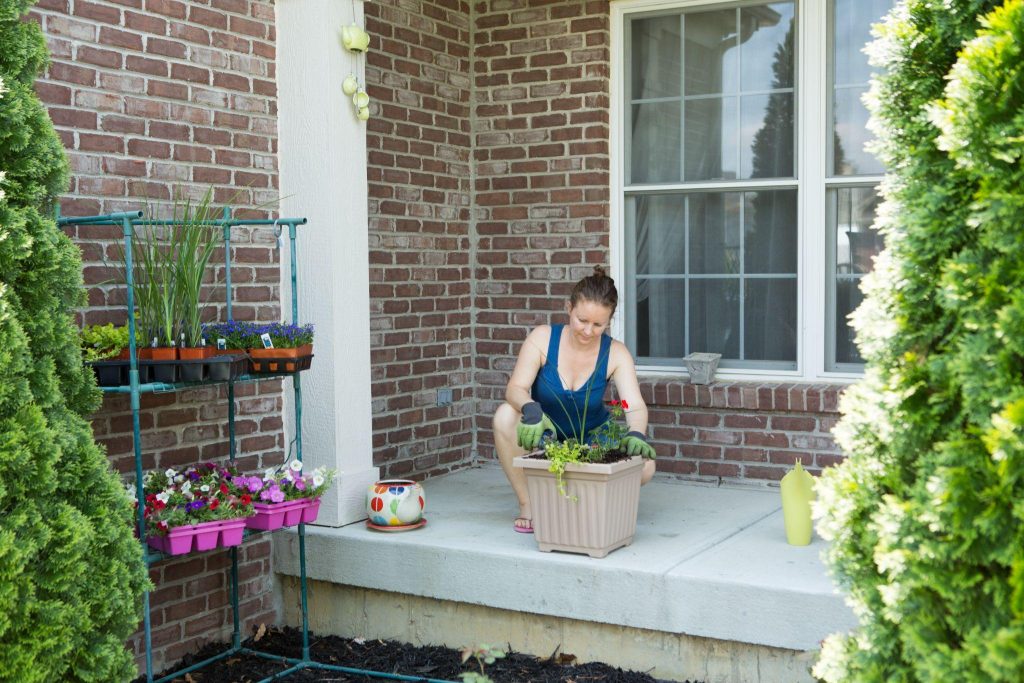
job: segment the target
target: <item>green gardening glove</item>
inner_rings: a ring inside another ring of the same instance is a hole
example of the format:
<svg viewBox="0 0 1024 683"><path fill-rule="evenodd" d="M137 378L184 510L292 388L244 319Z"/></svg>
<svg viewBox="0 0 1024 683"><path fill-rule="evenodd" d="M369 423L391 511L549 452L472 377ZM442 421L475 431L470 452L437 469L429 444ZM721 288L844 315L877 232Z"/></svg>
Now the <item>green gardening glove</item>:
<svg viewBox="0 0 1024 683"><path fill-rule="evenodd" d="M526 404L522 407L522 417L516 431L518 445L527 450L533 450L538 446L545 432L555 433L555 426L549 417L544 414L539 403L534 401Z"/></svg>
<svg viewBox="0 0 1024 683"><path fill-rule="evenodd" d="M648 444L645 435L638 431L630 431L621 442L621 447L628 455L632 456L639 455L646 458L655 458L656 454L652 446Z"/></svg>

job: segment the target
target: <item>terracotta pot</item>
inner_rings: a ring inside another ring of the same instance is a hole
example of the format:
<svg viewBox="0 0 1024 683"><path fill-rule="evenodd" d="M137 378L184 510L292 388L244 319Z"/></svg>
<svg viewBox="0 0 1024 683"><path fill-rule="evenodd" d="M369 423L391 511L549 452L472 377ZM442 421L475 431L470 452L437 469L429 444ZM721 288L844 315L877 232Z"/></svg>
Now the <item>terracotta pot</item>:
<svg viewBox="0 0 1024 683"><path fill-rule="evenodd" d="M178 358L182 360L199 360L208 358L214 355L213 350L209 347L183 347L178 350Z"/></svg>
<svg viewBox="0 0 1024 683"><path fill-rule="evenodd" d="M151 354L151 359L161 361L174 360L178 360L178 349L175 347L156 347L149 349L152 355Z"/></svg>

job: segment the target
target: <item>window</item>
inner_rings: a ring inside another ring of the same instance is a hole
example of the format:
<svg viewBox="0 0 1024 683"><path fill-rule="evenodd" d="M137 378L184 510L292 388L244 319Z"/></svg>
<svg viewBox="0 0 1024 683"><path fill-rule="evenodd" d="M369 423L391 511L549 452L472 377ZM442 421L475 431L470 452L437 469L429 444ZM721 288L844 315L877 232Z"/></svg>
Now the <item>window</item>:
<svg viewBox="0 0 1024 683"><path fill-rule="evenodd" d="M860 365L845 316L860 302L858 284L881 245L877 234L871 231L881 170L877 161L864 151L866 111L859 99L871 74L861 48L869 38L869 27L891 7L891 0L832 0L826 13L812 0L737 2L628 0L613 4L613 43L620 62L614 66L617 101L616 218L621 226L621 267L626 341L642 366L681 367L683 355L700 350L722 353L722 370L804 376L858 370ZM804 21L830 30L810 31L801 39ZM818 257L814 267L800 264L814 248ZM817 72L823 79L806 78L818 63ZM815 345L817 354L801 353Z"/></svg>

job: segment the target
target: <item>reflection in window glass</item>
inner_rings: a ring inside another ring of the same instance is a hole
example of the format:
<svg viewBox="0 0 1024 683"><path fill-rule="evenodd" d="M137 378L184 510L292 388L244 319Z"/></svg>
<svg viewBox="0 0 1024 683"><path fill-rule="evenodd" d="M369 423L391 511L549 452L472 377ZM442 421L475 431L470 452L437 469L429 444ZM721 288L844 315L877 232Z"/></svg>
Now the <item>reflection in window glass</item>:
<svg viewBox="0 0 1024 683"><path fill-rule="evenodd" d="M732 93L736 92L738 84L737 18L735 9L688 13L684 15L685 35L685 83L684 92L686 96Z"/></svg>
<svg viewBox="0 0 1024 683"><path fill-rule="evenodd" d="M635 197L633 218L635 222L636 246L635 254L637 275L670 274L680 275L684 273L685 221L685 201L682 195L653 195Z"/></svg>
<svg viewBox="0 0 1024 683"><path fill-rule="evenodd" d="M797 282L795 278L759 278L745 280L744 325L744 357L751 360L781 361L795 360L797 343Z"/></svg>
<svg viewBox="0 0 1024 683"><path fill-rule="evenodd" d="M736 193L701 193L690 196L688 203L689 207L690 241L690 272L696 274L738 274L740 269L739 259L740 251L740 195Z"/></svg>
<svg viewBox="0 0 1024 683"><path fill-rule="evenodd" d="M678 102L661 102L634 105L632 111L633 135L631 149L629 181L633 183L678 182L680 178L680 159L679 155L680 133L680 106Z"/></svg>
<svg viewBox="0 0 1024 683"><path fill-rule="evenodd" d="M879 22L894 4L894 0L833 0L831 6L833 14L832 25L841 28L834 31L831 60L833 89L831 126L832 148L831 174L838 176L877 174L884 172L880 162L864 149L864 144L871 139L871 133L866 128L868 112L861 99L867 88L872 69L863 50L866 44L872 40L870 25Z"/></svg>
<svg viewBox="0 0 1024 683"><path fill-rule="evenodd" d="M834 360L829 369L835 369L834 364L863 362L854 344L854 333L847 316L859 305L862 298L859 288L860 282L864 275L873 269L873 260L884 246L882 236L872 227L879 199L874 186L861 187L832 188L827 193L829 224L834 246L829 257L830 278L834 294L830 297L834 302L829 317L833 326L835 342L831 351Z"/></svg>
<svg viewBox="0 0 1024 683"><path fill-rule="evenodd" d="M635 310L636 323L637 355L648 358L681 359L685 354L685 282L681 280L668 280L637 278Z"/></svg>
<svg viewBox="0 0 1024 683"><path fill-rule="evenodd" d="M792 3L776 3L740 8L740 33L742 72L741 79L742 89L747 92L793 87L795 62L793 54L794 7Z"/></svg>
<svg viewBox="0 0 1024 683"><path fill-rule="evenodd" d="M680 20L678 16L665 16L633 21L631 41L632 51L632 86L634 99L646 99L668 97L678 97L680 93Z"/></svg>
<svg viewBox="0 0 1024 683"><path fill-rule="evenodd" d="M796 274L798 257L797 228L797 192L793 190L766 192L750 192L744 194L745 272L769 274Z"/></svg>
<svg viewBox="0 0 1024 683"><path fill-rule="evenodd" d="M693 279L690 283L689 348L695 351L717 352L722 354L723 358L740 358L740 300L738 279Z"/></svg>

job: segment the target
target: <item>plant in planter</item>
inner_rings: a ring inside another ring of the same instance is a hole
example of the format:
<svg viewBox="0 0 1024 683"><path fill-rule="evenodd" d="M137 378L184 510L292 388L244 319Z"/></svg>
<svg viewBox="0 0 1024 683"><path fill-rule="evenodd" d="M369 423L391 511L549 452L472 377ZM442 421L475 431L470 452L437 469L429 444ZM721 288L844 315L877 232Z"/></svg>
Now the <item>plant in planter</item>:
<svg viewBox="0 0 1024 683"><path fill-rule="evenodd" d="M260 344L260 337L257 331L257 326L250 322L238 321L229 321L222 323L208 323L203 326L203 335L208 345L214 348L216 353L239 354L245 354L247 349Z"/></svg>
<svg viewBox="0 0 1024 683"><path fill-rule="evenodd" d="M228 470L213 463L205 463L182 470L151 471L144 477L143 484L147 540L151 546L173 555L187 553L194 549L200 551L222 546L238 545L241 541L246 518L253 514L252 495L234 484ZM134 493L134 486L129 486L130 493Z"/></svg>
<svg viewBox="0 0 1024 683"><path fill-rule="evenodd" d="M176 289L180 292L181 325L179 357L184 360L195 360L208 357L210 350L206 348L202 322L202 313L209 295L203 298L203 283L209 261L218 242L218 232L212 224L212 187L195 205L190 198L176 203L174 213L175 227L172 248L175 259ZM202 365L187 365L182 364L183 379L201 379Z"/></svg>
<svg viewBox="0 0 1024 683"><path fill-rule="evenodd" d="M128 358L129 332L127 325L116 327L111 323L103 325L86 325L81 331L80 335L83 358L86 362L90 362ZM141 339L137 332L135 344L140 345Z"/></svg>
<svg viewBox="0 0 1024 683"><path fill-rule="evenodd" d="M297 459L279 467L267 469L262 476L251 476L235 473L231 476L232 484L252 496L256 515L246 522L250 529L273 530L281 527L313 522L317 516L321 497L333 480L334 472L321 467L308 474L303 474L303 464Z"/></svg>
<svg viewBox="0 0 1024 683"><path fill-rule="evenodd" d="M608 406L611 419L589 434L560 441L547 439L541 451L514 459L514 466L524 469L533 510L534 535L540 550L584 553L596 558L604 557L612 550L630 544L634 536L639 502L639 491L643 467L643 457L630 455L624 450L629 434L619 421L629 407L624 401L612 401Z"/></svg>
<svg viewBox="0 0 1024 683"><path fill-rule="evenodd" d="M291 372L308 368L308 360L302 363L302 359L311 359L314 330L312 324L301 325L281 323L272 324L255 328L259 342L248 349L252 362L252 370L256 373ZM264 345L269 338L270 346Z"/></svg>

